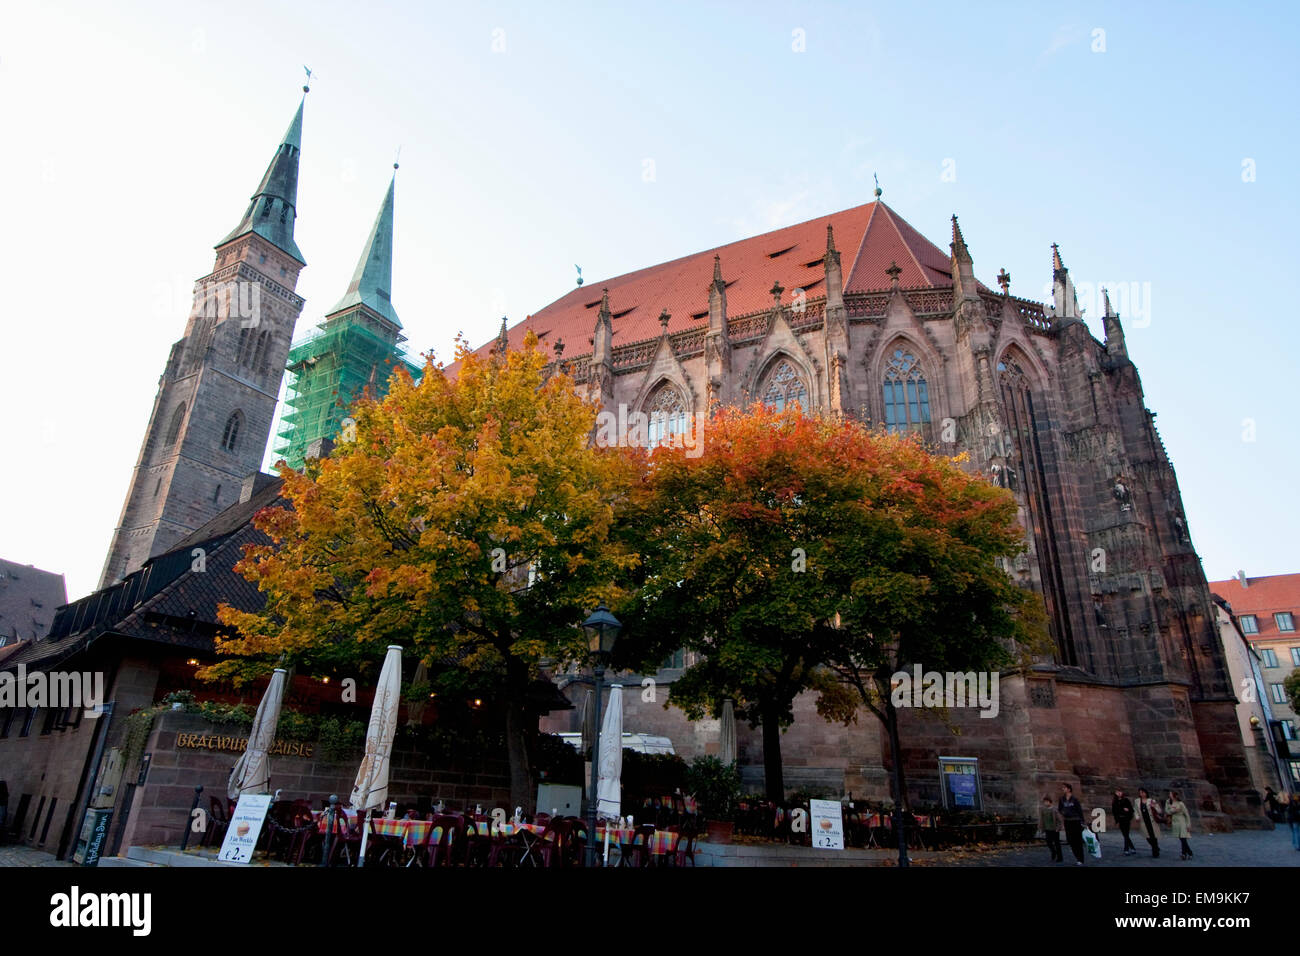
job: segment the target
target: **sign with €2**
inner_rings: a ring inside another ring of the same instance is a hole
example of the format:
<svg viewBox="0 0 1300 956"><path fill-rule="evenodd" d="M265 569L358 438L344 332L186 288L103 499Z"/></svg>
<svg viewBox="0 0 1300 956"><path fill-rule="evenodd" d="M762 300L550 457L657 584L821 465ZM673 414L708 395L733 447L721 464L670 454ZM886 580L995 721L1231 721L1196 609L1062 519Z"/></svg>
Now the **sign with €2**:
<svg viewBox="0 0 1300 956"><path fill-rule="evenodd" d="M838 801L818 800L810 800L811 832L811 840L813 848L843 850L844 846L843 824L841 806Z"/></svg>

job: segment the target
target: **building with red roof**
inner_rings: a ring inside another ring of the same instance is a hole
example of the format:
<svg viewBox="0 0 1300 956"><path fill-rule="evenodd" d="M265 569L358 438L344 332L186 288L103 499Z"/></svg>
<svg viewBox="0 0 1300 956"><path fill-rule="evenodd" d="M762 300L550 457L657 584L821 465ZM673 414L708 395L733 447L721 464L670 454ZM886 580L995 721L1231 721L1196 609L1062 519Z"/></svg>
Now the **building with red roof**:
<svg viewBox="0 0 1300 956"><path fill-rule="evenodd" d="M529 331L536 335L554 373L564 373L599 406L597 441L657 443L673 438L693 449L707 439L708 414L719 405L799 403L805 409L914 433L944 454L966 453L969 467L1013 492L1019 502L1029 545L1006 569L1043 595L1056 652L1027 678L1004 674L1002 717L994 722L957 714L962 752L979 759L982 801L1002 809L1032 806L1064 780L1108 806L1112 787L1182 790L1202 826L1260 825L1259 797L1253 789L1211 597L1191 538L1176 479L1127 349L1120 319L1106 295L1100 342L1084 324L1072 280L1057 245L1051 245L1052 300L1042 304L1011 295L1011 275L998 272L995 291L975 278L975 261L954 215L945 252L876 196L873 202L579 287L484 343L480 355L521 347ZM843 732L820 721L810 697L797 702L795 725L783 736L787 786L889 798L883 742L857 727ZM948 801L937 757L954 753L951 731L925 715L908 714L903 748L915 801ZM693 743L682 750L708 750L717 737L662 707L643 705L629 694L627 727ZM761 788L762 735L741 730L741 765L749 785ZM572 717L560 716L546 729L573 732ZM674 671L656 678L668 695Z"/></svg>
<svg viewBox="0 0 1300 956"><path fill-rule="evenodd" d="M1296 630L1300 616L1300 574L1294 573L1251 578L1241 571L1238 577L1209 583L1213 593L1221 599L1235 629L1250 647L1259 663L1259 672L1248 687L1241 687L1243 697L1256 697L1268 713L1267 719L1273 745L1288 771L1288 787L1300 790L1300 743L1297 739L1297 716L1284 689L1284 682L1300 664L1300 633Z"/></svg>

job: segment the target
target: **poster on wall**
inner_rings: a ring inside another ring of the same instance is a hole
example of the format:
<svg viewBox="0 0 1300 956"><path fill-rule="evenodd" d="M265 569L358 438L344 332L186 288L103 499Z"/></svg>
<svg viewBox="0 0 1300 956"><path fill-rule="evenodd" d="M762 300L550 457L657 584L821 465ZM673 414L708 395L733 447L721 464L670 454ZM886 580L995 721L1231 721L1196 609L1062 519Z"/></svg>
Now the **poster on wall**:
<svg viewBox="0 0 1300 956"><path fill-rule="evenodd" d="M820 800L812 799L810 803L811 831L811 841L814 848L844 850L843 826L841 804L837 801Z"/></svg>
<svg viewBox="0 0 1300 956"><path fill-rule="evenodd" d="M232 815L218 858L222 862L247 863L251 861L254 848L258 839L272 800L272 795L257 795L243 794L240 799Z"/></svg>
<svg viewBox="0 0 1300 956"><path fill-rule="evenodd" d="M939 761L943 788L944 806L949 809L978 811L982 810L982 795L978 767L978 758L950 757L941 757Z"/></svg>

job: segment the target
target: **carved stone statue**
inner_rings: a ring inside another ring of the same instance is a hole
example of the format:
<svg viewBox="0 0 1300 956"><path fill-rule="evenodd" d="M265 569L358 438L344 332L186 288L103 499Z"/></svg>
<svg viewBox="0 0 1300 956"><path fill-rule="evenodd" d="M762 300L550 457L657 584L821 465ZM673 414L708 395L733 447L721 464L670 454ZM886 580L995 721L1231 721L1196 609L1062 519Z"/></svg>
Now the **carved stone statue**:
<svg viewBox="0 0 1300 956"><path fill-rule="evenodd" d="M1123 482L1120 478L1116 478L1112 491L1114 497L1120 505L1122 511L1128 511L1132 509L1132 496L1131 491Z"/></svg>

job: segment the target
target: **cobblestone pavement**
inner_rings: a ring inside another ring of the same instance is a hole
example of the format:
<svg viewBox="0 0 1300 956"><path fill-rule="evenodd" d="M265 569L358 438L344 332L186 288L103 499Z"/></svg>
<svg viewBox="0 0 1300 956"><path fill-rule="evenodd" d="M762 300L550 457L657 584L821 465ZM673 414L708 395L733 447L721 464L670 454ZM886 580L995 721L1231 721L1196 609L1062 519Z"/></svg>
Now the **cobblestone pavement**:
<svg viewBox="0 0 1300 956"><path fill-rule="evenodd" d="M1085 865L1135 869L1205 867L1277 867L1300 866L1300 853L1292 848L1289 829L1280 828L1273 831L1240 831L1229 834L1194 834L1188 839L1195 855L1189 861L1180 861L1178 840L1170 838L1161 839L1161 857L1153 860L1148 846L1143 841L1136 856L1123 856L1122 840L1118 831L1101 834L1102 858L1098 860L1086 855ZM1032 846L1020 846L1007 849L980 848L976 850L935 852L913 851L913 865L970 867L1013 866L1074 868L1074 861L1068 846L1063 846L1065 863L1051 863L1045 844L1041 842ZM53 854L25 846L0 846L0 867L71 867L75 863L57 861ZM873 851L871 863L888 866L895 865L895 851Z"/></svg>
<svg viewBox="0 0 1300 956"><path fill-rule="evenodd" d="M0 846L0 867L27 867L40 866L64 867L76 866L71 862L59 862L52 853L24 846L7 846Z"/></svg>
<svg viewBox="0 0 1300 956"><path fill-rule="evenodd" d="M1136 856L1123 856L1123 838L1117 830L1100 834L1102 857L1098 860L1085 853L1085 866L1140 869L1203 867L1276 867L1300 866L1300 854L1292 846L1289 828L1279 828L1272 831L1239 831L1227 834L1193 833L1188 840L1194 856L1186 862L1180 859L1179 840L1166 836L1159 839L1160 857L1154 860L1145 840L1133 839L1138 851ZM1041 842L1033 846L974 852L950 852L936 855L922 864L929 866L1021 866L1074 868L1075 861L1069 847L1063 843L1064 863L1051 862L1045 843Z"/></svg>

